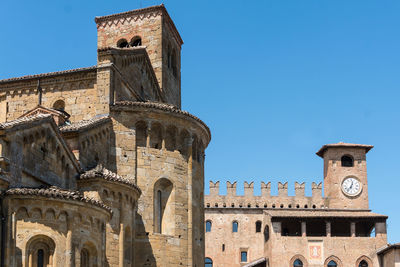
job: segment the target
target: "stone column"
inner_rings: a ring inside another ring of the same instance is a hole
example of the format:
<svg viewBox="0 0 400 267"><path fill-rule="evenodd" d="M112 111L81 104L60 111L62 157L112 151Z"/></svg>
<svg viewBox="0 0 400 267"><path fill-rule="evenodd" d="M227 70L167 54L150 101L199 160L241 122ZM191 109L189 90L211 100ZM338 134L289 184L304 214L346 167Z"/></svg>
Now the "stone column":
<svg viewBox="0 0 400 267"><path fill-rule="evenodd" d="M303 221L301 223L301 229L302 237L306 237L306 223L307 222Z"/></svg>
<svg viewBox="0 0 400 267"><path fill-rule="evenodd" d="M74 256L73 258L74 252L72 242L72 230L73 224L72 220L73 220L70 215L68 215L67 220L67 228L66 247L65 255L66 257L66 265L69 267L75 266L74 265L73 260L74 262Z"/></svg>
<svg viewBox="0 0 400 267"><path fill-rule="evenodd" d="M327 237L331 237L331 222L330 221L326 221L326 235Z"/></svg>
<svg viewBox="0 0 400 267"><path fill-rule="evenodd" d="M164 150L165 150L166 146L166 130L162 125L161 130L161 134L162 138L161 149Z"/></svg>
<svg viewBox="0 0 400 267"><path fill-rule="evenodd" d="M146 132L146 147L149 148L150 146L151 129L151 122L148 122Z"/></svg>
<svg viewBox="0 0 400 267"><path fill-rule="evenodd" d="M193 176L192 172L193 158L192 151L193 137L191 136L185 140L185 145L187 145L188 149L188 187L187 185L188 193L188 266L193 266L193 224L193 213L192 206L193 196L192 197Z"/></svg>
<svg viewBox="0 0 400 267"><path fill-rule="evenodd" d="M355 237L356 235L356 223L355 222L351 222L351 237Z"/></svg>
<svg viewBox="0 0 400 267"><path fill-rule="evenodd" d="M120 202L120 219L119 217L120 224L119 243L119 267L123 267L124 265L124 246L125 230L123 209L124 209L123 201L123 197L121 197Z"/></svg>

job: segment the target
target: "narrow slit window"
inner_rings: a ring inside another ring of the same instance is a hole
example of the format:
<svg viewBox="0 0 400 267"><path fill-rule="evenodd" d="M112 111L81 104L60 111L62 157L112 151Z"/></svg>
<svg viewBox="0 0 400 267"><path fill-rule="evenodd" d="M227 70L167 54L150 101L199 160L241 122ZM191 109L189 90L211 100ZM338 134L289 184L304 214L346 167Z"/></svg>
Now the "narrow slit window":
<svg viewBox="0 0 400 267"><path fill-rule="evenodd" d="M241 262L247 262L247 251L242 251L241 254Z"/></svg>
<svg viewBox="0 0 400 267"><path fill-rule="evenodd" d="M260 233L261 231L262 224L261 221L257 221L256 224L256 233Z"/></svg>
<svg viewBox="0 0 400 267"><path fill-rule="evenodd" d="M211 232L212 226L212 222L210 221L206 221L206 232Z"/></svg>
<svg viewBox="0 0 400 267"><path fill-rule="evenodd" d="M232 224L232 232L238 232L238 222L234 221Z"/></svg>

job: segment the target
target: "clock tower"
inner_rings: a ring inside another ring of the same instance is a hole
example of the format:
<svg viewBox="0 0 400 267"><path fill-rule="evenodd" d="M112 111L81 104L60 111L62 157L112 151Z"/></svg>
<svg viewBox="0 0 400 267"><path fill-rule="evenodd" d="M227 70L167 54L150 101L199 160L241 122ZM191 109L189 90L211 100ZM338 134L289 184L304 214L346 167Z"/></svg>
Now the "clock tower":
<svg viewBox="0 0 400 267"><path fill-rule="evenodd" d="M340 143L324 145L316 154L324 159L324 193L327 200L327 206L331 209L369 209L368 196L367 168L366 165L366 155L373 146L367 145L354 144L339 142Z"/></svg>

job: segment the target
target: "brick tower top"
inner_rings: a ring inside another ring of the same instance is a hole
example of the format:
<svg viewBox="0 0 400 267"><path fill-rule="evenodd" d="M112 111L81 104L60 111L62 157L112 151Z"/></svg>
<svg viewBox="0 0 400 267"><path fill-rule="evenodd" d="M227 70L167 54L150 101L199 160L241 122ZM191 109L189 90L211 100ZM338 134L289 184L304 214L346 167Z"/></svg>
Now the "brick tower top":
<svg viewBox="0 0 400 267"><path fill-rule="evenodd" d="M329 207L332 208L359 209L369 209L368 198L368 183L367 178L366 155L374 146L339 142L339 143L324 145L316 154L324 159L324 189L325 195L329 200Z"/></svg>
<svg viewBox="0 0 400 267"><path fill-rule="evenodd" d="M142 46L145 47L155 73L161 90L167 103L172 104L180 108L181 106L181 47L183 43L179 33L164 6L164 5L150 7L94 18L97 25L98 41L98 49L103 49L109 47L125 48Z"/></svg>

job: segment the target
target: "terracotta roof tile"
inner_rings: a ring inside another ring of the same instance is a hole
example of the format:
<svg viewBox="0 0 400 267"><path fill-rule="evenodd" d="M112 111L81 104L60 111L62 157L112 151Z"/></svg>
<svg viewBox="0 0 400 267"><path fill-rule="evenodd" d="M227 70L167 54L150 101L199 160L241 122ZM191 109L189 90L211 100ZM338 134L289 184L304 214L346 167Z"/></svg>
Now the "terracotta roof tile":
<svg viewBox="0 0 400 267"><path fill-rule="evenodd" d="M112 212L111 208L104 204L103 202L89 198L83 196L80 192L67 190L53 186L48 188L14 188L6 190L3 194L7 196L12 195L34 196L38 196L50 198L54 198L67 200L78 201L88 203L97 206L106 210L111 214Z"/></svg>
<svg viewBox="0 0 400 267"><path fill-rule="evenodd" d="M23 117L19 118L8 122L0 123L0 129L6 129L11 128L18 125L30 122L33 122L48 119L52 119L52 116L49 114L36 114L38 115Z"/></svg>
<svg viewBox="0 0 400 267"><path fill-rule="evenodd" d="M96 167L81 174L79 178L81 180L86 180L98 178L102 178L109 181L121 183L129 186L132 187L140 193L141 191L139 187L133 182L120 176L117 174L105 168L102 164L98 164Z"/></svg>
<svg viewBox="0 0 400 267"><path fill-rule="evenodd" d="M89 71L97 69L97 66L93 66L89 67L79 68L67 70L54 72L43 73L41 74L29 75L18 77L9 78L1 80L0 79L0 84L5 83L11 82L24 80L41 78L45 77L49 77L54 76L66 74L80 72Z"/></svg>
<svg viewBox="0 0 400 267"><path fill-rule="evenodd" d="M84 120L72 123L73 124L68 125L64 125L59 128L61 132L65 133L68 132L73 132L85 130L96 127L97 126L107 122L110 122L111 120L108 114L103 114L105 115L100 115L95 117L88 120Z"/></svg>
<svg viewBox="0 0 400 267"><path fill-rule="evenodd" d="M339 143L329 144L327 144L321 147L321 148L316 154L321 157L323 157L323 155L326 150L327 149L333 147L345 147L360 148L364 148L366 149L366 153L374 147L371 145L360 144L356 144L340 142Z"/></svg>
<svg viewBox="0 0 400 267"><path fill-rule="evenodd" d="M144 102L124 101L120 101L115 103L113 106L116 107L136 107L149 108L156 109L173 113L180 114L190 117L197 121L204 126L210 137L211 139L211 133L209 128L202 120L186 111L184 111L171 104L154 102Z"/></svg>
<svg viewBox="0 0 400 267"><path fill-rule="evenodd" d="M260 258L254 261L242 266L243 267L252 267L257 265L261 263L267 262L267 259L265 257L261 257L263 258Z"/></svg>
<svg viewBox="0 0 400 267"><path fill-rule="evenodd" d="M270 217L287 218L313 218L317 217L322 218L369 218L388 218L387 216L379 214L364 210L330 210L328 209L324 210L318 209L296 210L278 209L280 210L274 209L276 210L267 210L266 212L272 216Z"/></svg>

